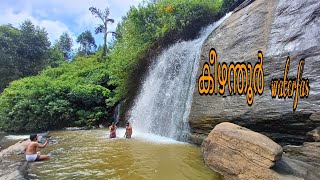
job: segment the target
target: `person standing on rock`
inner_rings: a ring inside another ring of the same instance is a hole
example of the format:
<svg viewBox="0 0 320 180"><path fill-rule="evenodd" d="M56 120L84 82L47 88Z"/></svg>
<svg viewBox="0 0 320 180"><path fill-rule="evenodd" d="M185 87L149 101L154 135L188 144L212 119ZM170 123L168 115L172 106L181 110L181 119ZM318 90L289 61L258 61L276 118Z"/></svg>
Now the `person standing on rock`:
<svg viewBox="0 0 320 180"><path fill-rule="evenodd" d="M26 149L26 160L30 162L44 160L51 158L47 155L41 155L38 153L37 152L37 148L43 148L47 146L48 142L47 138L46 140L47 141L43 144L38 143L37 140L38 138L36 134L32 135L30 135L30 139L31 141L28 145Z"/></svg>
<svg viewBox="0 0 320 180"><path fill-rule="evenodd" d="M110 132L109 138L116 138L116 133L117 127L113 121L112 124L109 128Z"/></svg>

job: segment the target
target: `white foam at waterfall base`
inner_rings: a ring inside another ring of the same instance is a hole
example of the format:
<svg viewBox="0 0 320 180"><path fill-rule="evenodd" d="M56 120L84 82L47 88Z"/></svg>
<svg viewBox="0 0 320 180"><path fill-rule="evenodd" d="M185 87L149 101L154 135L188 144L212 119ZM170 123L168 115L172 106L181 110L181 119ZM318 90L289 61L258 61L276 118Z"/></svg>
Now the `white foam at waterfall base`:
<svg viewBox="0 0 320 180"><path fill-rule="evenodd" d="M184 142L178 141L171 138L166 137L157 135L156 134L140 132L139 130L133 129L132 139L135 140L137 140L147 142L158 144L185 144ZM115 139L109 139L112 140L121 139L123 138L124 140L125 129L123 128L118 128L117 131L117 138ZM108 138L106 135L104 138Z"/></svg>
<svg viewBox="0 0 320 180"><path fill-rule="evenodd" d="M30 135L8 135L4 137L7 139L12 140L18 140L29 139Z"/></svg>
<svg viewBox="0 0 320 180"><path fill-rule="evenodd" d="M149 69L147 77L144 81L140 92L131 111L130 121L132 124L134 129L142 133L162 136L181 141L186 141L189 133L189 126L188 119L191 107L192 99L192 95L195 87L196 77L202 45L204 41L212 31L220 25L232 13L228 13L225 17L203 29L200 36L196 40L178 42L162 52L154 61L155 62Z"/></svg>

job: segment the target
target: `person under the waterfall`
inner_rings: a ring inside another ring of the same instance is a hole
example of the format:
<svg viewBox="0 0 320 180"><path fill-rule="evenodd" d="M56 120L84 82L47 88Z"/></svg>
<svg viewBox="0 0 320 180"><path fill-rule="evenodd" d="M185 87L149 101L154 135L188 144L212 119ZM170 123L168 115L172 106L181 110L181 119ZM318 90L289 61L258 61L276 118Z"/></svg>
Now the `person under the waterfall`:
<svg viewBox="0 0 320 180"><path fill-rule="evenodd" d="M109 138L116 138L116 133L117 127L113 121L112 124L109 128L110 132Z"/></svg>
<svg viewBox="0 0 320 180"><path fill-rule="evenodd" d="M26 149L26 160L30 162L44 160L51 158L47 155L41 155L39 154L41 153L37 152L37 148L43 148L47 146L48 142L47 138L46 140L47 141L43 144L38 143L37 139L38 139L37 135L35 134L29 136L31 141L28 145Z"/></svg>
<svg viewBox="0 0 320 180"><path fill-rule="evenodd" d="M127 121L126 126L125 138L130 139L132 134L132 128L129 122L128 123Z"/></svg>

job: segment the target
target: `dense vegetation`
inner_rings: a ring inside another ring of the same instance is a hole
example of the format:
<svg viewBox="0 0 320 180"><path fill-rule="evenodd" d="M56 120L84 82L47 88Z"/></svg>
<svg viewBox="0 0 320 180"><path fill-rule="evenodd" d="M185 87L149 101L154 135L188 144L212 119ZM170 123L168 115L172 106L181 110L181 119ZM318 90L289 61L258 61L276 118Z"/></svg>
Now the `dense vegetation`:
<svg viewBox="0 0 320 180"><path fill-rule="evenodd" d="M0 92L12 81L19 78L37 74L39 70L43 69L45 65L49 64L50 58L50 43L48 39L47 34L45 30L35 26L29 21L25 21L19 28L15 28L9 25L0 26Z"/></svg>
<svg viewBox="0 0 320 180"><path fill-rule="evenodd" d="M7 39L9 37L20 36L24 33L23 28L17 29L8 25L0 27L0 42L9 48L0 48L0 63L12 63L6 66L14 69L0 75L3 88L11 81L25 76L25 78L11 82L9 86L3 91L0 97L0 129L8 131L20 131L41 130L61 128L67 126L95 126L102 122L111 121L112 108L121 101L133 95L132 83L137 87L139 83L134 77L141 74L139 66L145 62L149 54L153 54L152 49L160 49L157 47L165 47L179 39L194 38L201 27L216 20L226 13L230 8L234 8L241 0L236 1L230 0L195 0L191 1L179 0L157 0L137 7L132 7L117 28L116 33L116 39L108 51L108 57L101 56L105 53L103 48L95 52L96 45L90 31L86 31L79 36L77 41L81 44L79 51L72 57L70 38L67 34L63 34L58 41L50 47L46 33L44 29L34 28L33 33L27 35L25 40L21 42ZM30 46L21 46L21 43L35 42L43 40L41 51L35 50L30 56ZM38 58L26 59L32 55L37 55ZM15 64L22 63L24 69ZM22 70L32 71L26 73Z"/></svg>
<svg viewBox="0 0 320 180"><path fill-rule="evenodd" d="M61 128L67 126L93 126L98 124L104 118L108 115L106 103L107 98L111 92L105 87L108 78L104 64L98 62L96 57L92 56L88 57L78 57L72 64L66 63L56 68L51 68L44 71L38 76L24 78L20 80L12 82L9 87L5 89L0 98L0 115L2 128L11 131L17 131L43 129L56 128Z"/></svg>
<svg viewBox="0 0 320 180"><path fill-rule="evenodd" d="M117 32L119 36L110 52L110 60L111 58L110 66L112 67L110 72L112 78L111 83L117 86L114 102L116 102L127 96L129 90L133 88L130 87L130 77L136 69L137 65L153 44L162 39L165 38L176 40L170 35L174 34L177 38L181 34L190 23L211 17L215 16L222 5L222 0L208 0L210 1L196 0L192 1L178 0L171 1L167 0L163 0L156 3L150 3L145 6L140 6L136 8L135 7L131 8L126 17L124 17L122 22L118 25Z"/></svg>

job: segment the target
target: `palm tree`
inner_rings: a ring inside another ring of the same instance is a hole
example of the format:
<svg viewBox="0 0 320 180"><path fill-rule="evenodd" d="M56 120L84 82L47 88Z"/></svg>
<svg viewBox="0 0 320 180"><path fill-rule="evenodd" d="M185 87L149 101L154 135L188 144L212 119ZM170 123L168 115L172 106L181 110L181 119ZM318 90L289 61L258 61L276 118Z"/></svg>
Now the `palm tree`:
<svg viewBox="0 0 320 180"><path fill-rule="evenodd" d="M104 41L103 52L103 56L106 56L107 52L107 34L109 33L116 34L115 32L107 31L108 27L108 25L107 27L108 22L114 23L114 19L109 18L110 12L109 8L108 7L103 11L94 7L90 7L89 9L94 16L100 18L102 22L102 24L99 24L97 28L96 26L95 32L96 34L100 33L104 33Z"/></svg>

